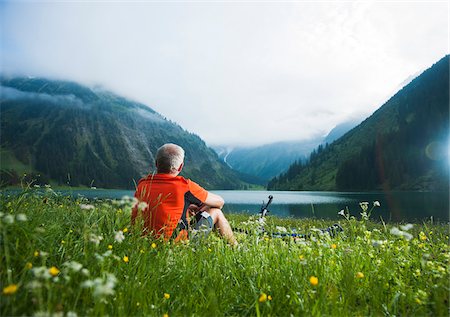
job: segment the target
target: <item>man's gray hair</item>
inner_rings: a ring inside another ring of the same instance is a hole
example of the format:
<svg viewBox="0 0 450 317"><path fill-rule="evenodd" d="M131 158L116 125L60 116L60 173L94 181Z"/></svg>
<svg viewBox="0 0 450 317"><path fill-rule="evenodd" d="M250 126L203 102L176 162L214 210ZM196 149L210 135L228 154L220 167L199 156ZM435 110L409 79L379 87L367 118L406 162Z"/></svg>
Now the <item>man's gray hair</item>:
<svg viewBox="0 0 450 317"><path fill-rule="evenodd" d="M183 162L185 153L182 147L171 143L167 143L160 147L157 151L156 155L156 159L157 169L159 173L176 173Z"/></svg>

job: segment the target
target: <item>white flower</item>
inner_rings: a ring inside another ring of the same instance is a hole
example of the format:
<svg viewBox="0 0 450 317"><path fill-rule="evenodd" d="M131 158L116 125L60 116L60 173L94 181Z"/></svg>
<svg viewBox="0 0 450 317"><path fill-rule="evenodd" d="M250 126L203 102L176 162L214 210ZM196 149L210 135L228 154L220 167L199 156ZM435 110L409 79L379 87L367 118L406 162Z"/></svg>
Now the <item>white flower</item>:
<svg viewBox="0 0 450 317"><path fill-rule="evenodd" d="M407 231L413 228L415 226L412 224L408 223L408 224L401 226L400 225L400 229L405 230L403 231Z"/></svg>
<svg viewBox="0 0 450 317"><path fill-rule="evenodd" d="M79 272L83 267L83 265L75 261L70 261L72 262L65 262L63 265L69 269L75 272Z"/></svg>
<svg viewBox="0 0 450 317"><path fill-rule="evenodd" d="M94 243L94 244L99 245L99 244L103 239L104 238L100 235L98 235L91 233L89 237L89 240Z"/></svg>
<svg viewBox="0 0 450 317"><path fill-rule="evenodd" d="M24 222L28 220L26 215L22 213L18 214L17 213L16 218L19 222L20 221Z"/></svg>
<svg viewBox="0 0 450 317"><path fill-rule="evenodd" d="M284 227L280 226L276 226L276 229L277 231L286 233L287 231L288 230Z"/></svg>
<svg viewBox="0 0 450 317"><path fill-rule="evenodd" d="M36 184L32 186L35 188L40 188L40 185Z"/></svg>
<svg viewBox="0 0 450 317"><path fill-rule="evenodd" d="M14 217L11 215L6 215L3 219L4 222L10 224L14 223Z"/></svg>
<svg viewBox="0 0 450 317"><path fill-rule="evenodd" d="M380 206L380 202L378 201L374 201L373 204L373 206L378 207Z"/></svg>
<svg viewBox="0 0 450 317"><path fill-rule="evenodd" d="M376 247L377 248L381 246L387 242L384 240L372 240L372 246Z"/></svg>
<svg viewBox="0 0 450 317"><path fill-rule="evenodd" d="M67 313L66 317L77 317L77 316L76 312L71 311L67 312Z"/></svg>
<svg viewBox="0 0 450 317"><path fill-rule="evenodd" d="M397 236L402 237L403 237L408 241L412 239L413 237L412 235L407 232L399 230L397 227L393 227L392 229L391 227L390 233Z"/></svg>
<svg viewBox="0 0 450 317"><path fill-rule="evenodd" d="M79 205L81 209L86 210L92 210L96 208L93 205L89 204L81 204Z"/></svg>
<svg viewBox="0 0 450 317"><path fill-rule="evenodd" d="M139 204L138 202L137 208L140 210L145 210L148 206L149 205L145 202L140 202Z"/></svg>
<svg viewBox="0 0 450 317"><path fill-rule="evenodd" d="M338 212L338 215L344 216L345 218L345 212L342 208L342 210Z"/></svg>
<svg viewBox="0 0 450 317"><path fill-rule="evenodd" d="M400 230L396 227L392 227L390 231L391 234L398 236L402 236L402 231Z"/></svg>
<svg viewBox="0 0 450 317"><path fill-rule="evenodd" d="M360 202L359 204L362 209L364 212L368 210L368 207L369 203L367 202Z"/></svg>
<svg viewBox="0 0 450 317"><path fill-rule="evenodd" d="M114 237L115 241L117 241L119 243L124 242L122 241L126 238L125 237L122 230L120 230L116 232L115 235L115 239Z"/></svg>
<svg viewBox="0 0 450 317"><path fill-rule="evenodd" d="M49 272L48 268L44 266L40 266L42 267L37 267L32 269L32 271L34 275L36 278L45 279L49 279L51 278L51 274Z"/></svg>
<svg viewBox="0 0 450 317"><path fill-rule="evenodd" d="M85 268L84 267L81 271L81 273L85 276L89 276L90 274L89 270Z"/></svg>
<svg viewBox="0 0 450 317"><path fill-rule="evenodd" d="M35 280L31 281L31 282L27 284L27 288L32 289L32 290L35 289L42 287L42 283L38 281Z"/></svg>
<svg viewBox="0 0 450 317"><path fill-rule="evenodd" d="M116 277L112 274L111 273L107 273L103 278L97 278L93 280L89 280L85 281L81 284L81 287L88 288L94 288L93 293L94 297L103 297L109 295L114 295L114 288L117 282L117 281Z"/></svg>

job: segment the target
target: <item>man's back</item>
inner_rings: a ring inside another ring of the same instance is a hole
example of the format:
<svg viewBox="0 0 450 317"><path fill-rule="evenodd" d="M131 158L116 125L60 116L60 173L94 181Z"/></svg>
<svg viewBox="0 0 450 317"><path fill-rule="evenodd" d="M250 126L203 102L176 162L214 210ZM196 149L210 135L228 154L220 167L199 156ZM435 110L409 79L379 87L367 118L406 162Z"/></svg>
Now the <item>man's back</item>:
<svg viewBox="0 0 450 317"><path fill-rule="evenodd" d="M169 174L153 174L140 180L135 195L138 200L147 203L148 206L142 211L142 215L144 222L144 229L148 232L152 232L158 237L163 234L166 239L171 237L175 228L176 228L180 219L185 215L189 205L193 204L200 205L207 199L208 192L191 180ZM139 216L139 212L138 208L134 208L132 214L132 223Z"/></svg>

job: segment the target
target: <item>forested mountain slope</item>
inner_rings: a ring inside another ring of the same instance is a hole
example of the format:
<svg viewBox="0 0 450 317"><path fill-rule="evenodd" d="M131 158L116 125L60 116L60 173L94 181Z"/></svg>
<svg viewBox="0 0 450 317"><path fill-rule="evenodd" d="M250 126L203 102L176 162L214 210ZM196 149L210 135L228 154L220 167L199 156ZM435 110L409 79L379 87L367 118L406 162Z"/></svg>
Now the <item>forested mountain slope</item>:
<svg viewBox="0 0 450 317"><path fill-rule="evenodd" d="M312 153L307 164L297 162L290 166L287 172L271 180L268 189L291 190L366 190L387 189L410 190L435 190L448 191L449 169L448 147L449 143L449 56L447 55L404 87L366 120L327 147L322 146Z"/></svg>
<svg viewBox="0 0 450 317"><path fill-rule="evenodd" d="M243 185L236 173L220 160L215 152L211 149L197 136L186 131L179 126L167 120L147 106L131 101L100 89L91 89L72 82L50 80L39 78L1 78L1 154L2 184L17 182L24 171L44 183L51 180L59 184L93 186L105 188L134 188L134 182L154 169L154 155L158 147L167 142L172 142L180 145L186 150L186 166L182 175L192 178L207 188L226 189L241 188Z"/></svg>

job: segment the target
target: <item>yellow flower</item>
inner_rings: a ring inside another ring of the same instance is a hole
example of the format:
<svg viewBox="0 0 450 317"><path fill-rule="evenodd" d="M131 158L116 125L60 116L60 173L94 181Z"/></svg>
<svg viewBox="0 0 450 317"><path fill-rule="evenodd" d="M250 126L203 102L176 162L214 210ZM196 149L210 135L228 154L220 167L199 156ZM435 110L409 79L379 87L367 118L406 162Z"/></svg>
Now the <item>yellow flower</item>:
<svg viewBox="0 0 450 317"><path fill-rule="evenodd" d="M15 293L18 289L18 285L16 284L11 284L7 286L8 287L3 288L3 294L6 295L11 295Z"/></svg>
<svg viewBox="0 0 450 317"><path fill-rule="evenodd" d="M31 262L27 262L25 266L27 269L31 269L33 266Z"/></svg>
<svg viewBox="0 0 450 317"><path fill-rule="evenodd" d="M166 293L164 293L164 297L165 299L169 299L170 298L170 294Z"/></svg>
<svg viewBox="0 0 450 317"><path fill-rule="evenodd" d="M157 246L156 243L152 243L151 246L154 250Z"/></svg>
<svg viewBox="0 0 450 317"><path fill-rule="evenodd" d="M336 249L337 247L337 245L333 243L332 245L331 243L331 247L332 249Z"/></svg>
<svg viewBox="0 0 450 317"><path fill-rule="evenodd" d="M212 252L212 249L210 248L207 249L209 250L207 251Z"/></svg>
<svg viewBox="0 0 450 317"><path fill-rule="evenodd" d="M259 298L258 301L261 303L266 302L268 298L267 295L268 294L262 293Z"/></svg>
<svg viewBox="0 0 450 317"><path fill-rule="evenodd" d="M59 274L60 270L54 266L53 266L49 269L49 273L53 276L57 276Z"/></svg>
<svg viewBox="0 0 450 317"><path fill-rule="evenodd" d="M123 259L124 262L127 263L129 262L129 260L128 256L124 256Z"/></svg>
<svg viewBox="0 0 450 317"><path fill-rule="evenodd" d="M112 245L108 245L108 249L110 250L114 247Z"/></svg>
<svg viewBox="0 0 450 317"><path fill-rule="evenodd" d="M142 249L140 249L140 253L143 254L145 251Z"/></svg>
<svg viewBox="0 0 450 317"><path fill-rule="evenodd" d="M125 233L129 231L127 230L129 229L125 228L122 230L124 234Z"/></svg>
<svg viewBox="0 0 450 317"><path fill-rule="evenodd" d="M162 316L164 317L168 317L170 316L166 313Z"/></svg>
<svg viewBox="0 0 450 317"><path fill-rule="evenodd" d="M270 295L269 294L267 298L270 302L272 300L272 296Z"/></svg>
<svg viewBox="0 0 450 317"><path fill-rule="evenodd" d="M360 279L364 278L364 274L361 272L357 272L356 274L356 278Z"/></svg>
<svg viewBox="0 0 450 317"><path fill-rule="evenodd" d="M419 236L420 240L424 241L428 239L427 238L426 234L422 231L419 233Z"/></svg>
<svg viewBox="0 0 450 317"><path fill-rule="evenodd" d="M303 255L299 255L299 259L302 260L304 259L304 256Z"/></svg>
<svg viewBox="0 0 450 317"><path fill-rule="evenodd" d="M319 282L318 278L314 276L311 276L309 279L311 285L313 286L317 286Z"/></svg>
<svg viewBox="0 0 450 317"><path fill-rule="evenodd" d="M61 244L65 244L65 241L63 240L61 240Z"/></svg>
<svg viewBox="0 0 450 317"><path fill-rule="evenodd" d="M35 250L37 251L34 251L34 257L38 257L39 255L39 251Z"/></svg>

